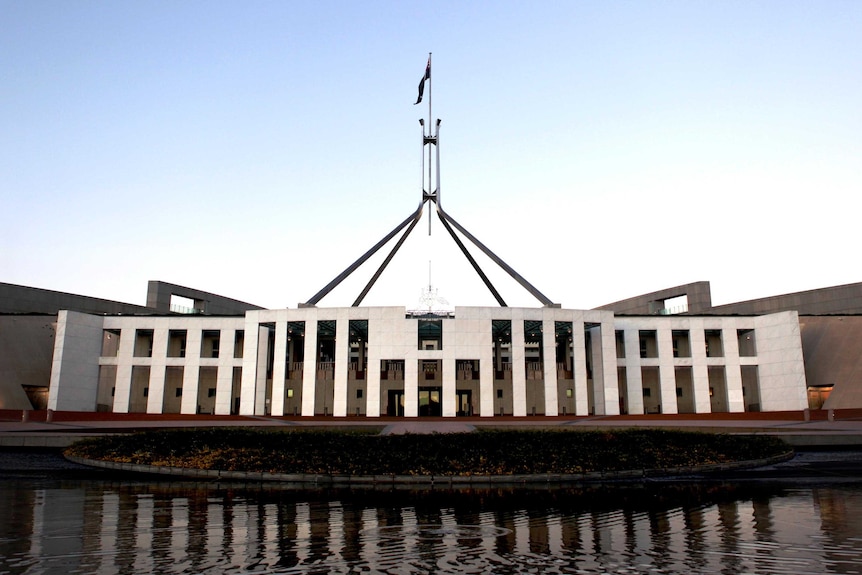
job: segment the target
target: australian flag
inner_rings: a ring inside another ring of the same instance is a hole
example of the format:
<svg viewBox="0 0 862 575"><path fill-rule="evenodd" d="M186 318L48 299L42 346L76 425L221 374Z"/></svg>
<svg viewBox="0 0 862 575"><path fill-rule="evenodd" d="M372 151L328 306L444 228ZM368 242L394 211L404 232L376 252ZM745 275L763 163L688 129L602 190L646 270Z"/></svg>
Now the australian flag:
<svg viewBox="0 0 862 575"><path fill-rule="evenodd" d="M414 105L419 104L422 100L424 92L425 82L431 78L431 59L430 54L428 60L426 67L425 72L418 86L418 96L417 100Z"/></svg>

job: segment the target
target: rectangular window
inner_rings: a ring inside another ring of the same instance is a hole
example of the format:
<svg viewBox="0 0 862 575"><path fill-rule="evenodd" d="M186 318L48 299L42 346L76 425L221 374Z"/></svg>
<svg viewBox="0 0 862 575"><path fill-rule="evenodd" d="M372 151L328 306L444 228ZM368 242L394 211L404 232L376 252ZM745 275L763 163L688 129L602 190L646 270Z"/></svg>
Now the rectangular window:
<svg viewBox="0 0 862 575"><path fill-rule="evenodd" d="M496 392L496 396L498 399L502 399L503 397L503 389L497 389Z"/></svg>
<svg viewBox="0 0 862 575"><path fill-rule="evenodd" d="M292 388L288 388L287 391L287 397L289 398L293 398L294 396L294 389Z"/></svg>
<svg viewBox="0 0 862 575"><path fill-rule="evenodd" d="M202 330L200 357L205 358L219 358L220 338L220 330Z"/></svg>
<svg viewBox="0 0 862 575"><path fill-rule="evenodd" d="M625 344L624 330L615 330L616 354L616 358L625 358L626 355Z"/></svg>
<svg viewBox="0 0 862 575"><path fill-rule="evenodd" d="M639 336L640 358L657 358L658 356L657 335L655 330L639 330Z"/></svg>
<svg viewBox="0 0 862 575"><path fill-rule="evenodd" d="M420 319L417 321L418 331L418 350L442 350L442 329L443 321L439 319Z"/></svg>
<svg viewBox="0 0 862 575"><path fill-rule="evenodd" d="M707 357L723 357L722 330L705 330L705 349Z"/></svg>
<svg viewBox="0 0 862 575"><path fill-rule="evenodd" d="M211 388L213 387L209 388L208 389L208 395L207 393L208 398L212 398L216 396L216 388Z"/></svg>
<svg viewBox="0 0 862 575"><path fill-rule="evenodd" d="M362 390L361 388L356 390L356 398L358 399L362 399L363 395L363 388Z"/></svg>
<svg viewBox="0 0 862 575"><path fill-rule="evenodd" d="M688 330L673 330L672 333L673 353L673 357L677 358L686 357L691 357L690 336Z"/></svg>
<svg viewBox="0 0 862 575"><path fill-rule="evenodd" d="M136 357L152 357L153 341L154 333L153 335L153 330L137 329L135 337L135 346L133 355Z"/></svg>
<svg viewBox="0 0 862 575"><path fill-rule="evenodd" d="M181 397L182 395L182 388L180 387L181 388L176 388L175 393L175 397Z"/></svg>
<svg viewBox="0 0 862 575"><path fill-rule="evenodd" d="M169 330L167 357L184 358L186 354L187 330Z"/></svg>
<svg viewBox="0 0 862 575"><path fill-rule="evenodd" d="M143 395L144 397L148 397L148 391L149 391L148 387L144 387L143 390Z"/></svg>
<svg viewBox="0 0 862 575"><path fill-rule="evenodd" d="M106 357L118 357L120 336L120 330L103 330L103 339L102 343L101 356Z"/></svg>
<svg viewBox="0 0 862 575"><path fill-rule="evenodd" d="M244 330L236 330L234 340L234 358L242 358L244 349Z"/></svg>
<svg viewBox="0 0 862 575"><path fill-rule="evenodd" d="M738 329L737 331L739 354L742 357L752 357L756 356L756 349L755 334L753 329Z"/></svg>

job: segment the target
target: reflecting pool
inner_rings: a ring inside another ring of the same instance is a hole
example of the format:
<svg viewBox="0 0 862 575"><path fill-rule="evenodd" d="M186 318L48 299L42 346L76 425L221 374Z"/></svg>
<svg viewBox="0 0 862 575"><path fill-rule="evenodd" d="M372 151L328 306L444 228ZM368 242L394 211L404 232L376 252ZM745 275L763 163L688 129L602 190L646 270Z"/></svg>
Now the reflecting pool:
<svg viewBox="0 0 862 575"><path fill-rule="evenodd" d="M822 487L802 486L695 484L664 482L641 485L546 489L310 491L191 483L163 483L30 479L20 477L0 480L0 574L151 573L478 573L730 573L859 573L862 568L862 488L857 484Z"/></svg>

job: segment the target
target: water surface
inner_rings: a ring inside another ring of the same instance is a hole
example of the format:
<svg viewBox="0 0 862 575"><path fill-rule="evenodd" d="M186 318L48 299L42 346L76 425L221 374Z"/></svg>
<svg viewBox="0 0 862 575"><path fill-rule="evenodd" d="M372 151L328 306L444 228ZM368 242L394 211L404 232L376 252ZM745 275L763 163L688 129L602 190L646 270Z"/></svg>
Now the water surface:
<svg viewBox="0 0 862 575"><path fill-rule="evenodd" d="M805 486L694 484L663 482L643 485L556 489L430 490L293 491L288 489L172 483L118 482L8 478L0 481L0 574L155 573L389 573L396 574L447 573L728 573L859 573L862 562L862 489L859 485Z"/></svg>

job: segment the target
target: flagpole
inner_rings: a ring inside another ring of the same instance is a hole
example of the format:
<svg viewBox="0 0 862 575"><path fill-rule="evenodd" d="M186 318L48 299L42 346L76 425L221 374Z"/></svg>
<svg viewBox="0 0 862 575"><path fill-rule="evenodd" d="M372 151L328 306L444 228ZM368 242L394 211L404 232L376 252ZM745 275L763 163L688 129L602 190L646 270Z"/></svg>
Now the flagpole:
<svg viewBox="0 0 862 575"><path fill-rule="evenodd" d="M434 82L434 76L433 71L428 78L428 135L431 136L431 126L433 125L431 122L431 95L432 91L431 86ZM428 193L433 194L435 189L431 187L431 146L428 146ZM431 220L435 218L431 218L431 208L429 205L428 210L428 235L431 236ZM428 70L431 71L431 52L428 52Z"/></svg>

